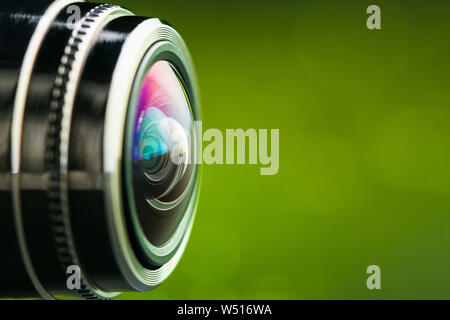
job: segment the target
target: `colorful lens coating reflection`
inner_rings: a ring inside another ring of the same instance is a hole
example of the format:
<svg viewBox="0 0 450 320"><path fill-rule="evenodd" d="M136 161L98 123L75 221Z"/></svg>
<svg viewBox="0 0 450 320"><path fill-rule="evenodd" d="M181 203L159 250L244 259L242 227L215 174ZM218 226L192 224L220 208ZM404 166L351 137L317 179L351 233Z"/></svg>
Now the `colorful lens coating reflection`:
<svg viewBox="0 0 450 320"><path fill-rule="evenodd" d="M135 200L137 212L142 229L148 240L155 246L162 246L168 241L186 212L192 192L194 169L192 162L194 135L194 121L189 102L182 84L171 65L165 61L159 61L153 65L147 73L142 83L135 119L132 156L133 164L133 179Z"/></svg>

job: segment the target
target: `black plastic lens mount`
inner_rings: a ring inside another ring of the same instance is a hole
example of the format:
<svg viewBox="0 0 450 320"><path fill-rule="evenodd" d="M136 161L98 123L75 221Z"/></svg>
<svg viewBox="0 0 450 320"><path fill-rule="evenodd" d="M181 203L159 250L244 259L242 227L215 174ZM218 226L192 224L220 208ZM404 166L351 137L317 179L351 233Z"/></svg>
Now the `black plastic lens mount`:
<svg viewBox="0 0 450 320"><path fill-rule="evenodd" d="M179 34L168 24L156 18L137 17L129 11L114 5L67 0L4 0L0 9L0 253L0 297L41 297L47 299L74 297L90 299L110 299L125 291L147 291L157 286L168 277L180 259L189 237L195 213L200 175L198 166L194 165L183 213L169 240L156 246L142 239L146 227L136 222L139 215L133 181L129 176L130 127L135 117L134 110L145 72L158 61L166 61L173 67L186 93L194 120L200 119L195 75L189 53ZM73 289L67 285L69 266L78 266L81 271L81 287Z"/></svg>

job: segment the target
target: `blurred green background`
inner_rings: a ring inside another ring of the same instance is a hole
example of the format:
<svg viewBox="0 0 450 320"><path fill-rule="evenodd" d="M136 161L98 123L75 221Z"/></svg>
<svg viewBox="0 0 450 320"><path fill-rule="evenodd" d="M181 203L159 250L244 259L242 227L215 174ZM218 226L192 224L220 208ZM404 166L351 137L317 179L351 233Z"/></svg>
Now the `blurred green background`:
<svg viewBox="0 0 450 320"><path fill-rule="evenodd" d="M197 218L188 248L173 275L159 288L147 294L123 294L122 299L330 299L450 298L450 37L450 1L265 1L121 1L114 1L140 14L165 18L179 30L189 46L197 69L202 95L204 128L280 128L280 173L275 176L259 176L259 166L205 166L201 198ZM366 286L366 267L373 264L381 266L381 291L369 291ZM368 30L366 9L371 3L381 6L382 30Z"/></svg>

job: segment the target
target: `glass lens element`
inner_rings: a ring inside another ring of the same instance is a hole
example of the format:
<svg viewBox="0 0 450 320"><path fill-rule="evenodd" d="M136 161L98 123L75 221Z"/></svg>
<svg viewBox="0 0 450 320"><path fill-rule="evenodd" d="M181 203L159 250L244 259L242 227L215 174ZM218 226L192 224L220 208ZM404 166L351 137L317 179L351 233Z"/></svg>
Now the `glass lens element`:
<svg viewBox="0 0 450 320"><path fill-rule="evenodd" d="M171 65L165 61L158 61L150 68L145 77L142 84L135 118L132 153L133 179L133 186L137 213L141 227L148 241L154 246L162 246L168 241L186 212L192 194L194 175L194 169L192 157L194 153L194 123L192 111L186 94L182 84Z"/></svg>

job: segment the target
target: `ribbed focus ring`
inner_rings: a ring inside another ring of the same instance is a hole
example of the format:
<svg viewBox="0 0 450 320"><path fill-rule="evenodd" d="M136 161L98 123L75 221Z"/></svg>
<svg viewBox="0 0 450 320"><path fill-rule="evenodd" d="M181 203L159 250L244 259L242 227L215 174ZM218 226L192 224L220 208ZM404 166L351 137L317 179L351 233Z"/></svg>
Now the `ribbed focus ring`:
<svg viewBox="0 0 450 320"><path fill-rule="evenodd" d="M52 91L52 98L50 106L51 110L49 117L49 126L47 138L46 155L46 161L47 167L50 173L50 187L48 195L49 201L49 211L53 232L53 237L61 267L65 273L69 266L79 264L73 241L67 199L67 186L61 164L63 146L62 145L63 140L68 140L68 137L63 137L63 134L69 134L63 132L63 124L64 112L67 107L73 108L73 101L69 101L67 95L70 85L74 85L75 77L72 77L73 67L75 62L78 58L82 44L86 41L90 32L95 32L94 26L99 23L114 10L120 9L120 7L112 5L104 4L96 7L91 10L76 24L66 47L57 71ZM101 299L106 299L95 291L83 275L80 289L76 291L81 298L92 300ZM72 103L72 107L67 105Z"/></svg>

